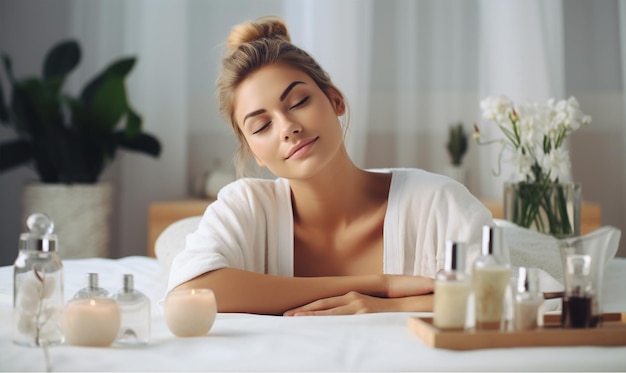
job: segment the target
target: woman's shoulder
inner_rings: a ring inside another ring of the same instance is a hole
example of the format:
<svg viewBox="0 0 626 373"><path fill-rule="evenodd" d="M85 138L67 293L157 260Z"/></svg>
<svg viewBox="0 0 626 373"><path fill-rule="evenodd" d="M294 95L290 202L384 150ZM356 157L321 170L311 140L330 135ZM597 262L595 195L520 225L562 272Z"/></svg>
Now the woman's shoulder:
<svg viewBox="0 0 626 373"><path fill-rule="evenodd" d="M236 180L226 185L218 192L217 199L231 199L233 198L261 200L274 199L279 196L283 196L288 188L288 184L286 180L281 178L271 179L245 177Z"/></svg>
<svg viewBox="0 0 626 373"><path fill-rule="evenodd" d="M464 186L455 180L447 176L416 168L393 168L388 170L392 173L392 181L398 186L409 189L413 189L417 188L422 189L429 189L438 190L443 187L456 189L460 187L464 189Z"/></svg>

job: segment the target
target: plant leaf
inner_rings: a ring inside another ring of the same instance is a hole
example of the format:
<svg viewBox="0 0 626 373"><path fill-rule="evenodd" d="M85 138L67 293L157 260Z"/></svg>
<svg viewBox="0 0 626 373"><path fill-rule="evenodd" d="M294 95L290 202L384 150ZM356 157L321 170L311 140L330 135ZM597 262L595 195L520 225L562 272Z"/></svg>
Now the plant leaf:
<svg viewBox="0 0 626 373"><path fill-rule="evenodd" d="M125 77L131 71L134 66L137 58L133 57L126 58L120 59L116 61L111 64L105 69L104 74L108 74L117 75L121 77Z"/></svg>
<svg viewBox="0 0 626 373"><path fill-rule="evenodd" d="M2 54L2 60L5 71L8 78L11 84L14 85L15 83L15 79L12 68L12 62L10 58L7 54L3 53Z"/></svg>
<svg viewBox="0 0 626 373"><path fill-rule="evenodd" d="M9 121L9 115L7 107L5 104L4 93L2 82L0 80L0 123L8 123Z"/></svg>
<svg viewBox="0 0 626 373"><path fill-rule="evenodd" d="M130 108L128 108L126 115L125 137L129 138L133 138L141 133L142 121L141 117L135 112Z"/></svg>
<svg viewBox="0 0 626 373"><path fill-rule="evenodd" d="M0 144L0 172L1 172L28 162L32 159L32 149L29 141L22 139L11 141Z"/></svg>
<svg viewBox="0 0 626 373"><path fill-rule="evenodd" d="M159 157L161 150L161 146L159 141L155 137L151 135L146 133L142 133L132 138L127 138L122 131L118 131L115 135L118 143L120 147L126 149L145 153L154 157Z"/></svg>
<svg viewBox="0 0 626 373"><path fill-rule="evenodd" d="M14 115L16 130L20 133L26 133L29 137L36 136L44 131L49 131L54 128L63 127L63 121L60 102L57 96L50 94L48 86L40 80L35 78L30 78L17 82L14 86L11 104L11 108Z"/></svg>
<svg viewBox="0 0 626 373"><path fill-rule="evenodd" d="M126 92L122 78L110 74L102 83L94 93L92 99L88 104L88 112L90 112L90 119L100 130L110 132L114 129L127 109Z"/></svg>
<svg viewBox="0 0 626 373"><path fill-rule="evenodd" d="M81 98L89 107L96 93L105 82L113 77L121 78L122 82L125 77L132 69L135 63L136 58L127 58L116 61L107 67L107 68L95 77L87 84L81 93Z"/></svg>
<svg viewBox="0 0 626 373"><path fill-rule="evenodd" d="M67 74L70 72L79 64L81 56L80 48L78 44L75 40L70 40L59 43L51 49L45 58L43 69L43 75L44 79L56 78L60 77L62 82Z"/></svg>

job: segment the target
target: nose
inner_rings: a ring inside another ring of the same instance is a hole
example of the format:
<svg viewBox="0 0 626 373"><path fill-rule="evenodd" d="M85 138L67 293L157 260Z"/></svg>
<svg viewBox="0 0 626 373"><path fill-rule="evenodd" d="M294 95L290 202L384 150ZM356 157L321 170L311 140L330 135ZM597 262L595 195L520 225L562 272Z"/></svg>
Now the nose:
<svg viewBox="0 0 626 373"><path fill-rule="evenodd" d="M296 135L302 132L302 126L297 123L292 121L286 120L285 120L281 136L284 140L288 140L295 135Z"/></svg>

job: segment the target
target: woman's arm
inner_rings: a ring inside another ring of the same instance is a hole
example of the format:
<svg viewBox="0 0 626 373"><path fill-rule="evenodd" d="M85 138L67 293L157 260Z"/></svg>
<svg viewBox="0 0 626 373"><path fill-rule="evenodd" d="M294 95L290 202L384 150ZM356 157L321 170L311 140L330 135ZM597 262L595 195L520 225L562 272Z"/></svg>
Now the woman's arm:
<svg viewBox="0 0 626 373"><path fill-rule="evenodd" d="M387 275L341 276L331 277L288 277L268 275L231 268L223 268L206 273L178 286L178 288L211 288L215 293L219 312L236 312L280 315L286 311L323 299L341 296L354 292L382 299L386 297L405 297L431 293L433 288L433 280L428 278L415 276Z"/></svg>
<svg viewBox="0 0 626 373"><path fill-rule="evenodd" d="M288 311L283 314L286 316L308 316L331 315L358 314L364 313L387 312L428 312L433 310L433 294L392 298L382 298L370 296L355 292L351 292L342 296L323 299L318 300L311 303Z"/></svg>

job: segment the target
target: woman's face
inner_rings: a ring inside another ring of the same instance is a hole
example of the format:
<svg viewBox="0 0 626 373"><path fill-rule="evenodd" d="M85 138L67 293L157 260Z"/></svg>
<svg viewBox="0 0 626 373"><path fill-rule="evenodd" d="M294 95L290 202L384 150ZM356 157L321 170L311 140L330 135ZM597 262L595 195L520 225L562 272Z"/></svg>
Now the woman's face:
<svg viewBox="0 0 626 373"><path fill-rule="evenodd" d="M345 109L343 101L336 91L331 90L328 97L306 73L282 64L273 64L261 68L245 79L235 91L235 117L251 151L260 166L267 167L277 176L288 178L305 178L311 176L332 160L343 146L343 132L337 116L344 115Z"/></svg>

